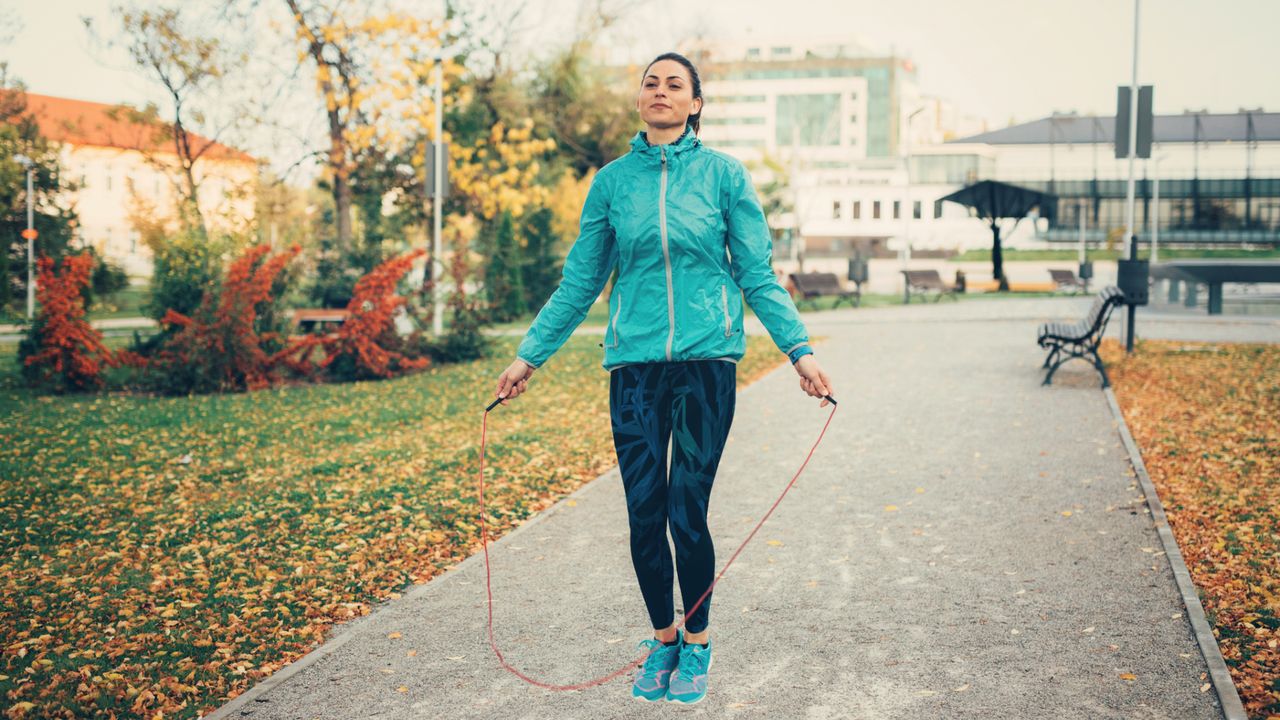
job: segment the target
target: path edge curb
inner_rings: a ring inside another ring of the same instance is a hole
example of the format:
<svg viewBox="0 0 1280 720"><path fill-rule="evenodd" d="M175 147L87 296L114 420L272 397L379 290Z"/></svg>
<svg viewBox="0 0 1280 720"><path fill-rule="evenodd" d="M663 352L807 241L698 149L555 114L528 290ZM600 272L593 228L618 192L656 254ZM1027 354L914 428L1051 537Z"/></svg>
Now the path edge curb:
<svg viewBox="0 0 1280 720"><path fill-rule="evenodd" d="M1112 388L1106 387L1104 392L1118 430L1144 494L1154 524L1171 567L1194 634L1209 671L1210 679L1218 696L1225 720L1249 720L1220 650L1179 547L1169 525L1164 508L1142 460L1141 453L1128 427Z"/></svg>

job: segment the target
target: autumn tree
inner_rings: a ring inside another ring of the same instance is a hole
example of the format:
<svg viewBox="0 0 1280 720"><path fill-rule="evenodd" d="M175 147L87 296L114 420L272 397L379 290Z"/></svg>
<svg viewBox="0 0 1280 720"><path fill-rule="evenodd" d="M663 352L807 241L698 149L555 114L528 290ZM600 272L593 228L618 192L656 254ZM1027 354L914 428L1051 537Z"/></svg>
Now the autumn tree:
<svg viewBox="0 0 1280 720"><path fill-rule="evenodd" d="M20 155L32 160L34 225L39 235L37 247L42 255L58 260L68 253L74 232L76 214L66 199L73 186L62 174L57 147L42 136L35 120L28 112L25 90L21 84L9 79L4 64L0 62L0 311L10 309L16 311L16 305L25 301L27 290L28 262L27 242L20 234L27 226L26 168L14 159Z"/></svg>
<svg viewBox="0 0 1280 720"><path fill-rule="evenodd" d="M208 236L208 223L199 201L204 173L199 163L226 148L219 141L240 123L243 113L228 100L225 91L229 68L245 65L247 53L233 49L225 37L234 37L221 22L229 19L223 14L199 16L191 5L147 8L115 6L122 32L119 40L106 40L106 46L123 45L136 67L161 89L168 102L167 118L154 103L140 110L123 105L112 110L117 118L143 130L133 141L135 148L156 170L170 179L176 198L174 214L182 230L202 238ZM95 36L91 19L84 19L87 29ZM204 135L196 134L192 125L203 125Z"/></svg>
<svg viewBox="0 0 1280 720"><path fill-rule="evenodd" d="M356 43L366 33L359 33L352 18L340 11L339 0L318 0L305 4L299 0L284 0L293 20L295 35L303 54L314 65L317 90L324 104L328 144L325 163L334 204L337 252L342 253L349 249L353 238L351 176L361 153L368 148L374 134L361 103L367 93Z"/></svg>

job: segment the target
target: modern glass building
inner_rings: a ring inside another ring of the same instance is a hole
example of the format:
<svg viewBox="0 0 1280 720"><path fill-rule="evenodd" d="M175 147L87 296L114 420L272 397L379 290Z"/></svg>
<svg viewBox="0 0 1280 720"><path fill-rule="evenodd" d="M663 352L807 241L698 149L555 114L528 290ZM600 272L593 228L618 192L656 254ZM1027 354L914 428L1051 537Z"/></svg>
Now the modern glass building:
<svg viewBox="0 0 1280 720"><path fill-rule="evenodd" d="M1144 240L1157 231L1161 244L1280 244L1280 114L1258 111L1218 114L1195 112L1154 117L1152 158L1136 160L1135 232ZM1082 224L1087 240L1099 242L1124 231L1129 160L1114 157L1114 117L1056 115L1039 120L961 139L912 155L912 182L962 185L988 177L1025 186L1058 196L1058 213L1052 223L1036 232L1040 240L1078 242Z"/></svg>

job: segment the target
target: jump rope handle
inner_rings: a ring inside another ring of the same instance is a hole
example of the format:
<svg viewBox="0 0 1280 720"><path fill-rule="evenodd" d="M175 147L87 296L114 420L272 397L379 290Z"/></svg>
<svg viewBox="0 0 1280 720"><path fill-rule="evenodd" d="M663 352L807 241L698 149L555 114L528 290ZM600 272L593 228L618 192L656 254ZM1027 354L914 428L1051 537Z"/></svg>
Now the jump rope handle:
<svg viewBox="0 0 1280 720"><path fill-rule="evenodd" d="M830 402L833 406L838 404L836 400L832 397L829 395L825 395L824 398Z"/></svg>

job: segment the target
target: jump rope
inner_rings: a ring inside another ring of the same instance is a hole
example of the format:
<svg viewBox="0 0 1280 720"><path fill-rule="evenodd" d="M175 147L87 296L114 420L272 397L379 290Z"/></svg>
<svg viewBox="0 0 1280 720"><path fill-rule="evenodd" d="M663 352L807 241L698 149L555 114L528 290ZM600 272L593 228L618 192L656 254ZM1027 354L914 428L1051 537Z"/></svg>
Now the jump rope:
<svg viewBox="0 0 1280 720"><path fill-rule="evenodd" d="M488 600L488 626L489 644L503 668L527 683L550 690L563 691L581 690L605 683L643 664L659 648L655 645L649 652L612 673L579 684L561 685L540 681L525 674L508 663L496 643L493 628L493 600L488 549L489 544L485 519L484 484L484 472L488 414L505 398L499 397L486 407L482 421L479 473L480 505L480 520L486 572L486 589ZM730 566L771 515L800 476L822 439L834 416L838 404L830 395L824 396L833 406L819 435L795 474L776 500L725 564L711 584L695 604L684 613L684 617L676 627L680 628L705 600Z"/></svg>

